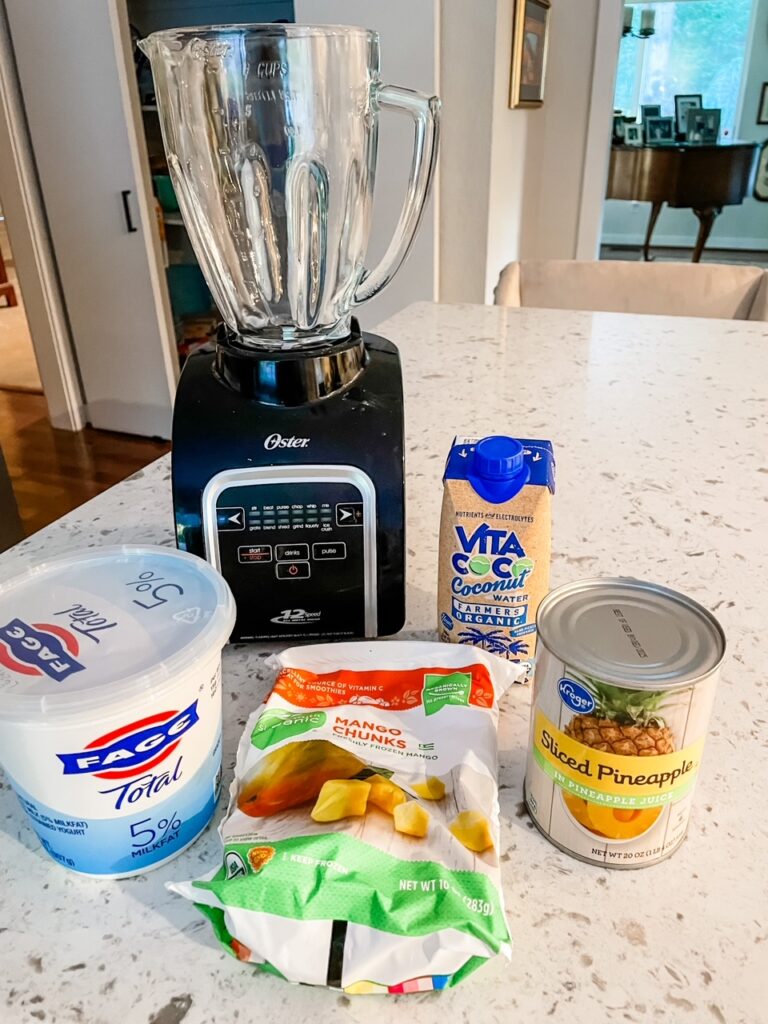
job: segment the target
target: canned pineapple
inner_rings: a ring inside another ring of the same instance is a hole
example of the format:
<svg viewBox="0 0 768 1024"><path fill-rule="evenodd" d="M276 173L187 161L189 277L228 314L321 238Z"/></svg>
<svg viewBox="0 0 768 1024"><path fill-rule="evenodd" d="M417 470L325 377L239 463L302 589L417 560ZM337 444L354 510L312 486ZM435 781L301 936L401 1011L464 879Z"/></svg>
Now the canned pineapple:
<svg viewBox="0 0 768 1024"><path fill-rule="evenodd" d="M628 869L653 863L671 854L684 839L725 642L724 633L714 617L696 602L667 588L631 579L601 578L565 585L548 594L540 606L537 618L539 644L534 683L530 742L525 785L525 800L536 825L557 847L587 862Z"/></svg>

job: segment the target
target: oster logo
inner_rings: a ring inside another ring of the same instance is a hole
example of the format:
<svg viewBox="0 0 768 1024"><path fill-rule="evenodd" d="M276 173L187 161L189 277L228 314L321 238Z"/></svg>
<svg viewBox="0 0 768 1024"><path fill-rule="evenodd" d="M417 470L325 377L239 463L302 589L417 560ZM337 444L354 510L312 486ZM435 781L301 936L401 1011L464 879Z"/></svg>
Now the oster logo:
<svg viewBox="0 0 768 1024"><path fill-rule="evenodd" d="M76 660L79 650L78 640L71 632L58 625L47 623L28 624L19 619L13 619L0 629L0 663L15 673L28 676L46 676L57 681L63 681L72 674L83 670L85 666Z"/></svg>
<svg viewBox="0 0 768 1024"><path fill-rule="evenodd" d="M115 730L96 739L79 752L56 755L64 766L63 775L89 774L102 779L127 779L145 773L159 765L174 753L182 736L196 724L199 719L196 701L186 709L180 712L173 710L154 715Z"/></svg>

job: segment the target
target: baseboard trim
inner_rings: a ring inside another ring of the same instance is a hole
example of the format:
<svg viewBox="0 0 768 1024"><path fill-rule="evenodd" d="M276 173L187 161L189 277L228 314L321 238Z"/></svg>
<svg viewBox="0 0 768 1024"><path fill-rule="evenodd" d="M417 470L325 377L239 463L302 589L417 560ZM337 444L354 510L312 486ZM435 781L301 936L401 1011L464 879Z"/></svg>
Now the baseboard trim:
<svg viewBox="0 0 768 1024"><path fill-rule="evenodd" d="M727 237L717 236L710 239L707 245L707 250L726 249L741 251L768 251L768 242L765 237L746 238L742 237ZM670 235L658 234L653 237L651 248L678 248L693 249L695 242L695 236ZM643 245L644 235L632 235L607 233L602 236L601 245L606 245L622 247L638 247Z"/></svg>

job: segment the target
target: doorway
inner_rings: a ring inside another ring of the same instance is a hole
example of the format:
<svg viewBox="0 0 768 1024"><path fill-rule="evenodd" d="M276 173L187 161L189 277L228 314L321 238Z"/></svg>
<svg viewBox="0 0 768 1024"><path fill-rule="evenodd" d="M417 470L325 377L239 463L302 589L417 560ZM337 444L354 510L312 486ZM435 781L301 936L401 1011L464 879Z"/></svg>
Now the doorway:
<svg viewBox="0 0 768 1024"><path fill-rule="evenodd" d="M760 147L768 138L768 125L760 124L759 107L768 61L768 0L659 0L641 3L632 1L624 5L623 33L617 67L609 180L604 212L600 255L602 259L724 262L768 266L768 204L758 202L753 193L754 174Z"/></svg>
<svg viewBox="0 0 768 1024"><path fill-rule="evenodd" d="M19 283L0 197L0 391L10 391L42 395L43 389L37 364L23 297Z"/></svg>

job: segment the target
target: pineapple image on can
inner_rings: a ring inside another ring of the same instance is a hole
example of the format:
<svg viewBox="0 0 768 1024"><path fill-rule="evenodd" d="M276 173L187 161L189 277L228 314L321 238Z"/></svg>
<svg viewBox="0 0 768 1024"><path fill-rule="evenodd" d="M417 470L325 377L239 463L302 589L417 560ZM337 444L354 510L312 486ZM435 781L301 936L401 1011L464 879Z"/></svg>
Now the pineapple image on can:
<svg viewBox="0 0 768 1024"><path fill-rule="evenodd" d="M596 579L558 588L541 603L538 622L540 645L535 674L530 746L525 785L526 802L535 823L554 844L582 859L607 866L640 867L669 855L683 841L725 641L717 621L700 605L666 588L629 579Z"/></svg>
<svg viewBox="0 0 768 1024"><path fill-rule="evenodd" d="M664 691L647 691L627 689L584 676L581 680L596 702L591 715L576 715L566 727L565 732L579 742L594 749L629 756L651 756L673 753L675 740L660 709L666 695Z"/></svg>

